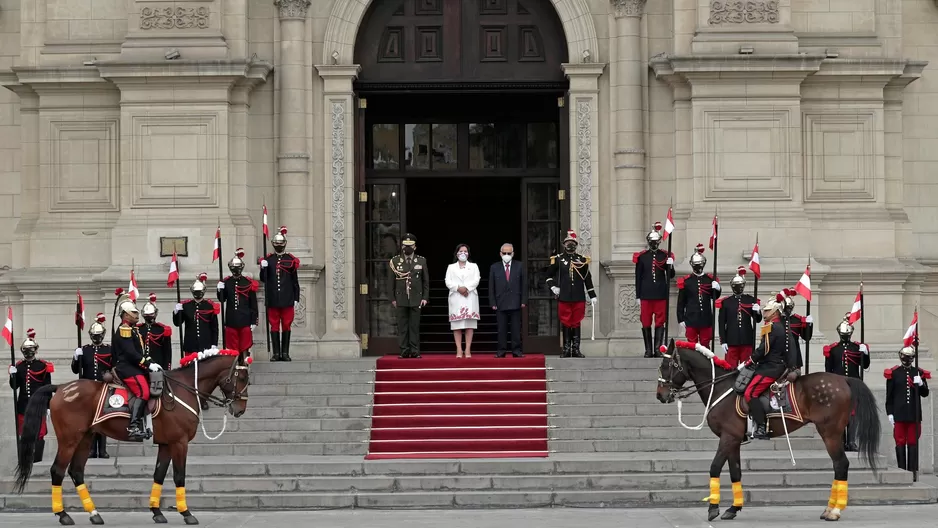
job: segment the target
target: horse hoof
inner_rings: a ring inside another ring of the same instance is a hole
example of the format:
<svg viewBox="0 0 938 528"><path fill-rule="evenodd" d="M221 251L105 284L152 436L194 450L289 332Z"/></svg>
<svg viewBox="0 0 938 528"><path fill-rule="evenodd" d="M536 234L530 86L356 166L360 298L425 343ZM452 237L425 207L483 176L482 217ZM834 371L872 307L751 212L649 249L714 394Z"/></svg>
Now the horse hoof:
<svg viewBox="0 0 938 528"><path fill-rule="evenodd" d="M75 524L73 519L65 512L58 512L59 521L61 525L66 526L71 526Z"/></svg>
<svg viewBox="0 0 938 528"><path fill-rule="evenodd" d="M841 513L839 509L838 508L834 508L828 513L826 517L824 517L824 520L829 521L837 521L841 518Z"/></svg>
<svg viewBox="0 0 938 528"><path fill-rule="evenodd" d="M160 508L151 508L152 516L154 523L159 524L166 524L168 521L162 513Z"/></svg>
<svg viewBox="0 0 938 528"><path fill-rule="evenodd" d="M738 508L734 506L732 506L726 510L721 517L721 520L732 520L736 518L738 512L742 508Z"/></svg>
<svg viewBox="0 0 938 528"><path fill-rule="evenodd" d="M92 525L101 525L105 524L102 518L99 514L96 513L90 516L90 521Z"/></svg>
<svg viewBox="0 0 938 528"><path fill-rule="evenodd" d="M823 520L827 520L827 518L830 514L832 509L828 507L824 511L820 516L820 519Z"/></svg>
<svg viewBox="0 0 938 528"><path fill-rule="evenodd" d="M717 518L720 514L719 505L717 504L711 504L708 509L708 522L713 520Z"/></svg>
<svg viewBox="0 0 938 528"><path fill-rule="evenodd" d="M184 520L185 525L198 525L199 521L188 511L182 513Z"/></svg>

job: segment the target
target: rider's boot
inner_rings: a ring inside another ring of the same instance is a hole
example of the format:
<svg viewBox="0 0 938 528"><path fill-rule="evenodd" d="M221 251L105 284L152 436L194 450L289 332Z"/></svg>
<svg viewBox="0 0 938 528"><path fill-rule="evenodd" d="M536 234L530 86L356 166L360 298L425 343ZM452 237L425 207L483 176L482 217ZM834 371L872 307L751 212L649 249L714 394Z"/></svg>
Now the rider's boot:
<svg viewBox="0 0 938 528"><path fill-rule="evenodd" d="M292 332L290 331L282 331L283 338L281 348L281 357L282 361L290 362L292 360L289 354L291 336Z"/></svg>
<svg viewBox="0 0 938 528"><path fill-rule="evenodd" d="M281 345L280 332L271 331L269 337L272 347L272 354L271 361L278 361L278 362L282 360L281 349Z"/></svg>
<svg viewBox="0 0 938 528"><path fill-rule="evenodd" d="M131 404L130 415L130 424L127 429L128 435L131 440L144 440L147 436L143 422L143 413L146 403L146 401L140 398L134 398Z"/></svg>
<svg viewBox="0 0 938 528"><path fill-rule="evenodd" d="M653 358L654 356L652 350L652 331L651 327L643 327L642 332L644 344L644 358Z"/></svg>
<svg viewBox="0 0 938 528"><path fill-rule="evenodd" d="M757 398L753 398L750 402L750 415L756 425L756 429L753 434L753 438L756 439L766 440L770 438L767 432L766 421L766 413L761 401Z"/></svg>
<svg viewBox="0 0 938 528"><path fill-rule="evenodd" d="M665 326L659 326L654 329L653 357L663 357L660 351L660 347L664 344Z"/></svg>

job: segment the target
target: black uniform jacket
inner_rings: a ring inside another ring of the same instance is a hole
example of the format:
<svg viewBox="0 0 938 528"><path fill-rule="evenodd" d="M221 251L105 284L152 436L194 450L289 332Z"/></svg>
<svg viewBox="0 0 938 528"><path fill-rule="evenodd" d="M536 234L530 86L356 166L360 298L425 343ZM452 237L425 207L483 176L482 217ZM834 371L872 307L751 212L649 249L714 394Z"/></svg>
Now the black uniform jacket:
<svg viewBox="0 0 938 528"><path fill-rule="evenodd" d="M635 267L635 276L636 298L647 300L662 300L668 298L670 281L675 275L674 265L667 265L667 258L674 258L673 254L660 249L656 250L646 250L632 254Z"/></svg>
<svg viewBox="0 0 938 528"><path fill-rule="evenodd" d="M703 328L712 326L714 322L712 304L713 300L717 298L719 292L712 289L713 276L709 272L699 276L691 274L677 280L678 291L677 308L677 319L679 323L684 322L688 327L697 328Z"/></svg>
<svg viewBox="0 0 938 528"><path fill-rule="evenodd" d="M718 323L718 330L720 342L732 346L748 345L753 346L755 342L755 324L761 322L762 318L761 311L753 309L754 304L761 304L758 300L748 294L734 295L717 299L716 306L719 310Z"/></svg>
<svg viewBox="0 0 938 528"><path fill-rule="evenodd" d="M764 376L777 379L783 375L786 369L797 368L797 350L793 345L794 340L789 330L786 330L784 322L776 321L765 325L760 330L761 342L752 355L752 360L757 366L756 372Z"/></svg>
<svg viewBox="0 0 938 528"><path fill-rule="evenodd" d="M143 340L136 327L132 327L126 324L121 324L114 336L112 344L113 356L116 365L115 369L121 380L142 374L146 375L150 364L151 358L145 355Z"/></svg>
<svg viewBox="0 0 938 528"><path fill-rule="evenodd" d="M87 344L82 347L82 356L72 359L71 366L72 372L79 375L79 379L84 379L98 381L103 381L103 374L113 368L112 350L110 345L104 344L98 346L91 344Z"/></svg>
<svg viewBox="0 0 938 528"><path fill-rule="evenodd" d="M172 328L159 322L149 323L144 322L137 325L137 328L143 340L145 355L149 356L151 360L161 365L164 370L170 370L172 361Z"/></svg>
<svg viewBox="0 0 938 528"><path fill-rule="evenodd" d="M870 356L860 351L860 343L849 341L847 342L841 341L823 346L823 351L825 358L825 371L827 372L854 378L861 378L860 371L870 367Z"/></svg>
<svg viewBox="0 0 938 528"><path fill-rule="evenodd" d="M225 325L234 328L242 328L257 324L259 315L257 296L259 285L256 281L243 276L237 277L229 276L224 278L225 289L218 292L219 301L225 303Z"/></svg>
<svg viewBox="0 0 938 528"><path fill-rule="evenodd" d="M15 404L15 412L20 415L24 414L30 397L41 387L51 384L51 375L54 370L54 365L50 362L35 358L29 361L21 360L16 364L17 372L10 376L10 385L14 390L18 389Z"/></svg>
<svg viewBox="0 0 938 528"><path fill-rule="evenodd" d="M589 267L590 258L576 253L572 254L560 253L551 257L550 264L547 271L546 285L548 288L556 286L560 289L559 302L584 302L587 296L591 299L596 297Z"/></svg>
<svg viewBox="0 0 938 528"><path fill-rule="evenodd" d="M294 302L300 301L300 289L298 277L298 270L300 266L300 260L288 252L283 254L270 253L265 258L268 264L267 268L261 267L259 278L265 285L265 305L269 307L280 308L294 307Z"/></svg>
<svg viewBox="0 0 938 528"><path fill-rule="evenodd" d="M927 381L932 376L928 370L918 369L918 374L923 380L923 386L916 386L913 381L916 371L914 366L907 367L897 365L884 371L884 375L886 379L886 390L885 407L887 415L893 415L896 422L922 422L922 406L921 398L928 396L929 392ZM917 393L918 401L914 401Z"/></svg>
<svg viewBox="0 0 938 528"><path fill-rule="evenodd" d="M220 311L220 304L211 301L203 298L200 302L193 299L184 300L182 304L182 310L173 314L173 322L176 327L183 326L183 353L200 352L218 345L219 330L218 325L218 315Z"/></svg>

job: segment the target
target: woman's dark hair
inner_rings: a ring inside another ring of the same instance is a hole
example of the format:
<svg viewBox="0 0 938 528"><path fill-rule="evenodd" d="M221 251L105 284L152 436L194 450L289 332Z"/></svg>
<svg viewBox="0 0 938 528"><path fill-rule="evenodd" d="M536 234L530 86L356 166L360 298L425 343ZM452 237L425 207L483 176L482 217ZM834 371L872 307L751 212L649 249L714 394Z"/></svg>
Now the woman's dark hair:
<svg viewBox="0 0 938 528"><path fill-rule="evenodd" d="M455 249L453 256L454 262L458 262L458 253L461 248L465 248L468 255L467 262L472 262L471 255L471 250L467 244L458 244Z"/></svg>

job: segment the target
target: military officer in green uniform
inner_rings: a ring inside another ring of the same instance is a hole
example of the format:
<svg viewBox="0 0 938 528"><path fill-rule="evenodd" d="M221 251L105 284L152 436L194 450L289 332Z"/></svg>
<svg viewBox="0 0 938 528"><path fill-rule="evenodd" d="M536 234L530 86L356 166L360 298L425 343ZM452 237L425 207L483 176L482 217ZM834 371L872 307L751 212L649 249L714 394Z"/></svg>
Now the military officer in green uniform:
<svg viewBox="0 0 938 528"><path fill-rule="evenodd" d="M416 240L413 234L407 233L402 242L402 253L392 258L389 263L395 279L394 298L392 304L396 310L399 344L401 352L399 358L420 358L419 349L420 324L421 308L429 302L430 285L427 264L425 258L415 254Z"/></svg>

